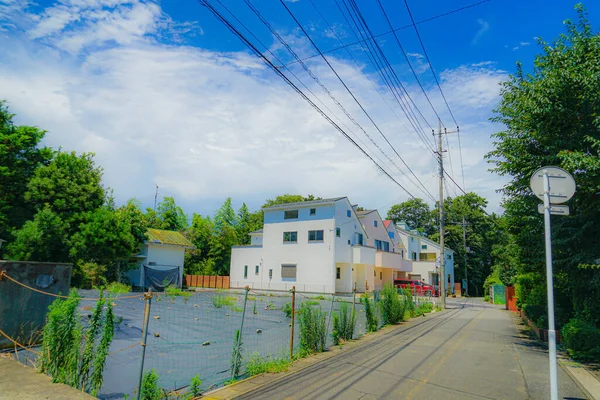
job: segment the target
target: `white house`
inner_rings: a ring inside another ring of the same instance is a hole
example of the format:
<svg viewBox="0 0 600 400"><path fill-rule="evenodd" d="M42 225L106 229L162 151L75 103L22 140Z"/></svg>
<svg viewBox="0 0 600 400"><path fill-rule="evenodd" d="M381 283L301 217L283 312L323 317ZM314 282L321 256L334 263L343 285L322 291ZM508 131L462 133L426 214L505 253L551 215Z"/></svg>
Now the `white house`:
<svg viewBox="0 0 600 400"><path fill-rule="evenodd" d="M403 222L396 223L396 229L402 242L406 250L405 259L412 260L412 270L408 275L408 279L422 281L428 284L438 286L440 244L432 241L421 234L416 230L412 230ZM446 247L444 251L445 263L445 270L447 287L452 291L454 287L454 251Z"/></svg>
<svg viewBox="0 0 600 400"><path fill-rule="evenodd" d="M193 244L186 239L180 232L154 229L148 229L146 234L147 240L140 247L139 253L131 257L137 261L138 267L127 272L128 277L132 286L146 290L151 287L156 291L162 290L164 286L173 285L181 288L183 280L184 255L186 249L194 248Z"/></svg>
<svg viewBox="0 0 600 400"><path fill-rule="evenodd" d="M408 260L403 260L404 249L404 245L402 241L398 239L393 226L390 230L381 217L377 210L366 210L362 211L356 211L363 227L367 233L368 238L366 244L376 249L375 267L373 273L374 285L370 287L375 290L381 290L386 283L393 283L394 279L404 277L405 273L412 270L412 263Z"/></svg>
<svg viewBox="0 0 600 400"><path fill-rule="evenodd" d="M297 291L330 293L339 292L362 291L373 288L376 249L367 245L367 234L349 200L345 197L332 198L305 202L282 204L264 208L264 226L262 230L250 233L252 243L247 246L233 246L232 251L230 277L230 286L235 289L247 286L258 289L277 290L288 290L295 286Z"/></svg>

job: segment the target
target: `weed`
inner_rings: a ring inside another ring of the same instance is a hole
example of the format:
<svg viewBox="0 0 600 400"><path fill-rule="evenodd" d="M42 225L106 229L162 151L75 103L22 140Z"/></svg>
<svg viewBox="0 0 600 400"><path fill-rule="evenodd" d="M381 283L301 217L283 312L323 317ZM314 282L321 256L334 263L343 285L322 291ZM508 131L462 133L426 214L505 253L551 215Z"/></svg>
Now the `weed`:
<svg viewBox="0 0 600 400"><path fill-rule="evenodd" d="M201 380L199 375L196 375L191 379L190 384L190 392L193 397L196 397L201 395L201 386L203 381Z"/></svg>
<svg viewBox="0 0 600 400"><path fill-rule="evenodd" d="M290 304L289 302L285 304L283 308L283 312L284 312L287 318L291 318L293 310L292 311L291 302Z"/></svg>
<svg viewBox="0 0 600 400"><path fill-rule="evenodd" d="M247 373L251 376L258 375L264 373L278 373L287 371L291 363L289 357L282 356L274 357L269 356L267 357L263 357L257 352L255 352L250 355L246 368Z"/></svg>
<svg viewBox="0 0 600 400"><path fill-rule="evenodd" d="M380 303L383 322L385 324L397 324L403 320L405 309L405 304L400 298L397 290L391 283L387 283L384 287L381 293L382 299Z"/></svg>
<svg viewBox="0 0 600 400"><path fill-rule="evenodd" d="M232 312L241 312L243 311L243 307L238 306L234 305L230 308Z"/></svg>
<svg viewBox="0 0 600 400"><path fill-rule="evenodd" d="M265 310L274 310L275 308L274 303L271 301L265 306Z"/></svg>
<svg viewBox="0 0 600 400"><path fill-rule="evenodd" d="M220 308L223 306L230 306L234 304L237 300L237 298L232 296L213 295L212 298L212 302L215 308Z"/></svg>
<svg viewBox="0 0 600 400"><path fill-rule="evenodd" d="M250 295L246 298L251 301L255 300L254 301L256 300L256 296L252 295Z"/></svg>
<svg viewBox="0 0 600 400"><path fill-rule="evenodd" d="M238 376L240 371L243 357L242 358L243 344L242 337L239 328L236 332L234 339L234 344L233 348L231 361L230 366L231 375L234 379Z"/></svg>
<svg viewBox="0 0 600 400"><path fill-rule="evenodd" d="M114 294L124 294L129 293L131 289L130 285L123 284L121 283L113 282L108 285L107 285L105 290L109 293Z"/></svg>
<svg viewBox="0 0 600 400"><path fill-rule="evenodd" d="M327 333L325 313L320 308L313 308L304 304L303 303L298 312L300 331L300 352L302 356L310 354L324 351Z"/></svg>
<svg viewBox="0 0 600 400"><path fill-rule="evenodd" d="M320 302L318 301L314 301L310 300L303 303L306 304L308 306L320 305Z"/></svg>
<svg viewBox="0 0 600 400"><path fill-rule="evenodd" d="M333 331L332 333L334 341L334 344L339 344L341 340L352 340L354 333L356 320L356 316L355 309L350 307L347 303L342 303L338 312L333 317Z"/></svg>
<svg viewBox="0 0 600 400"><path fill-rule="evenodd" d="M142 383L140 391L141 391L141 399L146 400L162 400L164 396L163 395L163 391L158 383L159 376L153 368L151 371L147 372L143 375Z"/></svg>
<svg viewBox="0 0 600 400"><path fill-rule="evenodd" d="M173 286L167 286L165 289L165 296L169 297L172 301L173 300L177 297L183 297L187 300L191 295L192 297L192 293Z"/></svg>
<svg viewBox="0 0 600 400"><path fill-rule="evenodd" d="M368 292L364 296L361 301L365 304L365 311L367 323L367 328L368 332L377 332L379 323L376 313L375 315L375 310L374 306L369 298Z"/></svg>

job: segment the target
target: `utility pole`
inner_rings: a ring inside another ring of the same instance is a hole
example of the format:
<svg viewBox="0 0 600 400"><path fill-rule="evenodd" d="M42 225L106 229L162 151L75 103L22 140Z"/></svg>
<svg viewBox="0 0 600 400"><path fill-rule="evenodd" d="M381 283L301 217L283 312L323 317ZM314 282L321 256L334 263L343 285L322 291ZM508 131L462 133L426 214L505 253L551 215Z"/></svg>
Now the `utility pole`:
<svg viewBox="0 0 600 400"><path fill-rule="evenodd" d="M156 187L154 203L154 207L153 210L156 211L157 199L158 194L158 190L159 188L157 184Z"/></svg>
<svg viewBox="0 0 600 400"><path fill-rule="evenodd" d="M442 310L446 308L446 291L447 293L446 285L445 262L445 243L444 237L445 233L444 218L444 179L443 156L444 151L442 145L442 134L454 133L458 131L458 126L457 131L449 132L444 128L443 133L442 130L441 120L438 119L438 149L439 173L439 206L440 212L439 216L440 220L439 226L440 236L440 271L439 292Z"/></svg>

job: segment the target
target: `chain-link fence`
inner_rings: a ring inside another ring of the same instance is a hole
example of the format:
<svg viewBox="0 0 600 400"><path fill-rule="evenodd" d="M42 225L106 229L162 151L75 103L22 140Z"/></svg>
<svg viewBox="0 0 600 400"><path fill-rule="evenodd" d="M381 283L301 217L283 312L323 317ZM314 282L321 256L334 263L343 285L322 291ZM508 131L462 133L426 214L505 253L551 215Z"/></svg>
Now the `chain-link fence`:
<svg viewBox="0 0 600 400"><path fill-rule="evenodd" d="M364 300L355 293L335 294L296 292L294 288L289 291L260 291L247 288L242 290L202 289L195 291L175 291L170 293L132 294L116 296L111 299L115 316L115 331L104 373L99 398L116 399L136 394L140 383L140 368L145 372L153 370L158 374L160 386L173 394L185 393L193 377L197 376L201 379L203 392L224 385L229 381L247 376L250 372L248 367L253 359L290 359L300 354L300 310L307 308L321 311L325 320L326 348L333 346L334 315L340 316L343 310L353 310L356 320L352 338L358 338L368 332ZM30 343L15 345L17 358L22 362L34 366L39 339ZM98 292L81 290L82 301L79 311L84 327L90 318ZM375 292L367 297L374 305L373 309L381 324L380 308L376 306L380 299L380 294ZM432 298L414 297L415 304L431 302ZM20 290L33 290L27 286ZM40 338L39 330L34 336ZM53 295L39 291L43 295Z"/></svg>

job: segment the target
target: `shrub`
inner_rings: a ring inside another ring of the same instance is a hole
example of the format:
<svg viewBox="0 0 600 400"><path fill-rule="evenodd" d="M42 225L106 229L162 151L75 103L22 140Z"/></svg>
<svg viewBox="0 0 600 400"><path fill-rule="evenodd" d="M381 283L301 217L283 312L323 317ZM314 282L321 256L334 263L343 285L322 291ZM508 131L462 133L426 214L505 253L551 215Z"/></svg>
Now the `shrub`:
<svg viewBox="0 0 600 400"><path fill-rule="evenodd" d="M132 286L121 283L113 282L108 285L107 285L105 290L109 293L114 294L125 294L130 292L131 287Z"/></svg>
<svg viewBox="0 0 600 400"><path fill-rule="evenodd" d="M196 397L201 395L201 386L203 382L199 375L196 375L191 379L190 384L190 392L193 397Z"/></svg>
<svg viewBox="0 0 600 400"><path fill-rule="evenodd" d="M141 389L141 399L146 400L162 400L164 396L161 388L158 383L159 376L153 368L151 371L147 372L143 375Z"/></svg>
<svg viewBox="0 0 600 400"><path fill-rule="evenodd" d="M58 298L50 305L46 325L43 330L43 337L41 353L38 364L40 372L49 374L55 383L64 383L76 388L85 390L95 396L102 385L104 368L108 351L114 335L114 318L112 302L104 298L102 290L91 317L89 325L85 330L79 319L78 308L81 301L76 289L72 289L67 299Z"/></svg>
<svg viewBox="0 0 600 400"><path fill-rule="evenodd" d="M243 357L242 358L243 343L239 328L236 332L234 339L234 344L232 352L232 356L230 365L230 369L232 377L235 378L238 376L240 371Z"/></svg>
<svg viewBox="0 0 600 400"><path fill-rule="evenodd" d="M289 302L285 304L283 308L283 312L284 312L287 318L291 318L292 316L292 308L290 303Z"/></svg>
<svg viewBox="0 0 600 400"><path fill-rule="evenodd" d="M340 339L347 340L351 340L353 337L356 321L356 313L354 307L350 307L348 303L341 303L338 313L339 317L337 329L338 334ZM336 330L336 324L334 318L334 330Z"/></svg>
<svg viewBox="0 0 600 400"><path fill-rule="evenodd" d="M262 357L258 352L254 352L250 357L248 362L246 368L247 373L251 376L257 375L265 373L278 373L287 371L291 362L289 358L284 356L272 357L270 356L266 357Z"/></svg>
<svg viewBox="0 0 600 400"><path fill-rule="evenodd" d="M582 360L598 360L600 357L600 329L590 323L579 318L573 318L562 328L561 332L566 346L570 355L574 358Z"/></svg>
<svg viewBox="0 0 600 400"><path fill-rule="evenodd" d="M325 345L327 333L326 320L325 313L320 308L313 308L304 304L303 304L298 311L298 316L300 331L300 352L302 357L312 353L321 352L325 350Z"/></svg>
<svg viewBox="0 0 600 400"><path fill-rule="evenodd" d="M413 296L411 290L405 287L402 291L404 303L405 305L405 313L407 313L411 316L415 316L415 304L413 301Z"/></svg>
<svg viewBox="0 0 600 400"><path fill-rule="evenodd" d="M425 302L416 307L415 308L413 312L413 316L423 316L424 314L429 313L433 311L433 304L429 302Z"/></svg>
<svg viewBox="0 0 600 400"><path fill-rule="evenodd" d="M362 299L363 304L364 303L365 307L365 311L367 323L367 328L368 332L374 332L378 330L379 321L375 312L374 306L369 297L368 293L366 293Z"/></svg>
<svg viewBox="0 0 600 400"><path fill-rule="evenodd" d="M404 316L405 308L404 302L400 298L396 288L391 283L387 283L381 292L382 301L380 302L383 324L396 324L402 321Z"/></svg>

